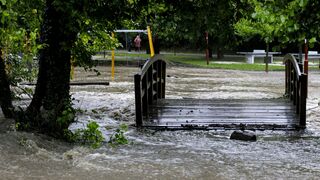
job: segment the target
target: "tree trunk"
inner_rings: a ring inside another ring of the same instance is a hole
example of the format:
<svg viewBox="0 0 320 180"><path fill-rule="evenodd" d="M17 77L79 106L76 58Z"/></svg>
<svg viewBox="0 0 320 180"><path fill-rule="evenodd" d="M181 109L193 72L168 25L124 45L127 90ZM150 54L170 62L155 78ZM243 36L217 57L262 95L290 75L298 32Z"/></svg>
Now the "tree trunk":
<svg viewBox="0 0 320 180"><path fill-rule="evenodd" d="M265 72L269 73L268 72L268 68L269 60L269 42L267 42L266 47L266 56L265 60L266 66Z"/></svg>
<svg viewBox="0 0 320 180"><path fill-rule="evenodd" d="M27 109L24 123L53 136L58 137L63 137L65 131L73 120L73 116L69 116L71 112L70 96L69 94L70 88L69 84L70 80L70 70L71 48L76 38L77 32L67 26L71 24L71 18L66 15L62 11L58 12L52 4L53 0L48 0L46 4L47 8L45 12L41 33L41 41L47 45L40 51L39 66L39 72L35 92L31 103ZM69 109L68 114L64 114L62 113Z"/></svg>
<svg viewBox="0 0 320 180"><path fill-rule="evenodd" d="M5 63L3 58L2 57L2 49L0 49L0 102L1 108L3 113L6 118L12 118L13 116L13 111L12 98L11 94L10 85L5 69Z"/></svg>
<svg viewBox="0 0 320 180"><path fill-rule="evenodd" d="M303 63L302 53L302 49L304 45L302 42L300 45L299 43L299 63L303 64L301 63Z"/></svg>
<svg viewBox="0 0 320 180"><path fill-rule="evenodd" d="M212 48L208 48L209 54L209 58L212 59L213 57L213 52Z"/></svg>
<svg viewBox="0 0 320 180"><path fill-rule="evenodd" d="M223 53L222 48L218 47L217 50L217 59L221 59L224 58L224 54Z"/></svg>

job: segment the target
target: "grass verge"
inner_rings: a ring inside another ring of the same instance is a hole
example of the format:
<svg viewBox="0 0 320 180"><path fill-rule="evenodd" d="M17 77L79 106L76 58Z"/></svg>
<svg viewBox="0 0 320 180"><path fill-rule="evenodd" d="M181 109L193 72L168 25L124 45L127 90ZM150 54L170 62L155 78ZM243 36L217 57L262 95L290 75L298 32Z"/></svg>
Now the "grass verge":
<svg viewBox="0 0 320 180"><path fill-rule="evenodd" d="M210 62L208 66L205 60L200 61L198 60L173 60L172 62L177 62L175 63L190 65L198 67L208 68L223 69L237 70L254 71L264 71L266 66L265 64L255 64L237 63L222 63ZM280 71L284 70L285 67L282 65L275 65L271 64L268 66L268 70L271 71Z"/></svg>
<svg viewBox="0 0 320 180"><path fill-rule="evenodd" d="M256 58L255 64L247 64L245 58L242 56L228 56L218 61L215 59L210 61L209 65L207 65L206 61L203 56L199 55L187 54L165 54L163 58L175 64L188 66L205 68L224 69L236 70L249 71L265 71L266 66L263 62L263 58ZM145 59L150 58L150 54L139 53L141 54L133 53L116 53L116 61L121 61L131 59ZM285 67L281 64L282 58L280 57L274 57L274 61L278 63L274 64L269 64L268 69L270 71L284 71ZM309 70L319 70L318 65L309 65Z"/></svg>

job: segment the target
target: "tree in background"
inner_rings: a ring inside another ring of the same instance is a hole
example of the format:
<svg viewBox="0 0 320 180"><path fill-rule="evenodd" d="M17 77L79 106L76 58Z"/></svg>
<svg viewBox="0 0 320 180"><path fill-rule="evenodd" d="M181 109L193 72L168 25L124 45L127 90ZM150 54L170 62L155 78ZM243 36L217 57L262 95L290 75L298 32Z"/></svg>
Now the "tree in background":
<svg viewBox="0 0 320 180"><path fill-rule="evenodd" d="M296 43L300 48L306 38L311 44L316 42L316 37L319 37L319 22L320 16L319 11L319 2L311 0L278 1L268 1L248 0L247 2L254 8L254 12L240 19L235 25L236 32L241 36L246 37L253 37L257 35L266 42L267 46L266 48L268 53L270 43L276 41L280 43L280 45L274 48L284 47L290 43Z"/></svg>
<svg viewBox="0 0 320 180"><path fill-rule="evenodd" d="M138 17L129 23L131 27L138 28L144 28L148 25L150 25L154 34L156 34L161 41L166 47L183 47L198 48L202 49L206 48L205 37L205 33L208 32L209 36L209 45L210 49L215 49L218 53L218 57L223 57L222 50L225 48L233 47L236 43L236 38L233 25L240 17L241 13L239 13L238 9L242 9L246 7L244 4L237 0L228 1L216 0L201 0L187 1L179 0L175 1L153 0L141 1L148 5L143 6Z"/></svg>

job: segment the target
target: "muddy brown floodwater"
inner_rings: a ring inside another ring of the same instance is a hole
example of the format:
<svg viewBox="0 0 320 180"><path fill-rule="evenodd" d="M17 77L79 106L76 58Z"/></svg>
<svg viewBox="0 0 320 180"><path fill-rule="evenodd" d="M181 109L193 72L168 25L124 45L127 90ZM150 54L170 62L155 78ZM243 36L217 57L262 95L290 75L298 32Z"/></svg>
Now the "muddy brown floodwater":
<svg viewBox="0 0 320 180"><path fill-rule="evenodd" d="M73 145L38 134L19 132L6 128L11 125L9 120L4 120L1 113L0 140L0 179L317 179L320 175L320 114L319 101L320 71L311 71L309 78L309 90L307 118L307 129L301 132L265 131L257 131L258 138L257 142L245 142L228 139L232 131L166 131L138 130L130 125L126 135L130 142L130 144L113 148L105 144L101 148L93 150L89 148L77 145ZM170 67L167 71L167 81L166 98L220 98L224 99L233 98L241 99L262 98L275 98L282 97L284 90L284 72L272 72L268 73L194 68ZM71 129L83 128L89 120L98 122L107 140L110 135L121 123L134 124L134 103L133 76L139 69L135 67L117 67L115 81L110 80L110 67L97 67L103 75L95 77L93 72L85 72L76 68L75 81L110 81L110 86L72 86L72 95L75 99L74 107L87 111L77 116L77 123L72 124Z"/></svg>

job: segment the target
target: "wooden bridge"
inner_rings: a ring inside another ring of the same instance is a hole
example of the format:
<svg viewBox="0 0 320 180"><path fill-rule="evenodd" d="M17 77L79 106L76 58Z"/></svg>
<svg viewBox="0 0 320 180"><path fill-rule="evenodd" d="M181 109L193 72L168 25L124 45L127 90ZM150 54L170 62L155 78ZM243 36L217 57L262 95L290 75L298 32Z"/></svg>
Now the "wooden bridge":
<svg viewBox="0 0 320 180"><path fill-rule="evenodd" d="M285 67L285 98L271 99L256 99L252 100L238 99L165 99L166 67L166 62L157 56L147 61L140 72L134 76L135 86L136 124L137 127L144 127L158 129L201 129L205 130L216 129L225 129L274 130L291 130L302 129L306 127L306 109L307 87L307 75L302 73L302 65L298 64L294 56L289 54L284 57Z"/></svg>

